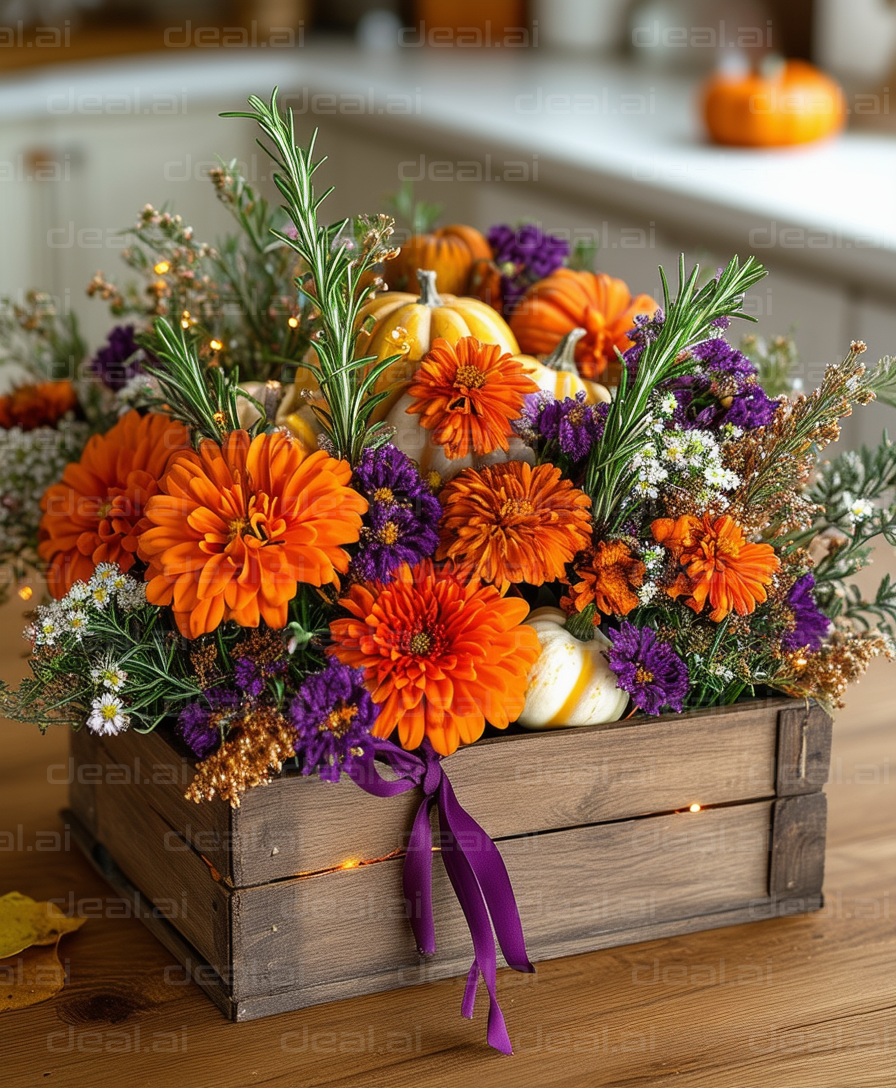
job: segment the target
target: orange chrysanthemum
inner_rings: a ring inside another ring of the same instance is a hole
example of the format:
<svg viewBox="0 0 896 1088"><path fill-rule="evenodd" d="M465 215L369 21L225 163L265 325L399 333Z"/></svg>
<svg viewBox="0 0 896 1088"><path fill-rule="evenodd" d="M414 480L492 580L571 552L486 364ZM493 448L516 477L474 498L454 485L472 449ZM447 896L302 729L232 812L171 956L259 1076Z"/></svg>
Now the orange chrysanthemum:
<svg viewBox="0 0 896 1088"><path fill-rule="evenodd" d="M397 726L401 743L408 750L417 748L426 736L440 755L450 755L462 743L472 743L481 736L486 722L503 729L523 711L528 672L541 651L535 629L522 624L529 608L521 598L505 598L495 587L482 584L478 579L464 580L451 565L440 567L427 559L413 568L403 564L389 584L352 585L349 595L340 602L351 615L331 622L332 652L341 662L365 669L366 683L380 711L373 732L387 738Z"/></svg>
<svg viewBox="0 0 896 1088"><path fill-rule="evenodd" d="M717 623L735 610L740 616L752 613L758 605L767 599L766 589L781 564L773 549L769 544L746 542L742 528L728 515L713 519L709 514L701 518L685 515L676 519L658 519L651 524L654 538L668 549L681 568L672 584L665 588L671 597L687 596L686 604L696 612L701 612L708 600L712 608L710 618Z"/></svg>
<svg viewBox="0 0 896 1088"><path fill-rule="evenodd" d="M159 490L159 482L173 456L190 444L189 428L160 414L141 415L131 410L105 434L89 438L79 462L66 466L61 482L48 488L42 500L43 516L40 527L39 555L49 563L47 578L51 594L60 599L76 581L89 579L100 562L114 563L127 572L134 564L139 535L147 525L144 514L147 502Z"/></svg>
<svg viewBox="0 0 896 1088"><path fill-rule="evenodd" d="M150 526L139 539L139 554L149 565L147 599L156 605L171 605L180 631L190 639L215 630L223 620L233 620L245 627L257 627L262 618L273 629L285 627L287 610L300 582L318 586L334 582L350 561L342 546L358 540L367 501L349 486L351 466L318 450L309 455L295 439L281 431L252 439L242 430L228 434L222 446L209 439L202 442L199 452L184 451L173 462L145 513Z"/></svg>
<svg viewBox="0 0 896 1088"><path fill-rule="evenodd" d="M43 426L54 426L64 414L75 407L77 400L73 385L68 379L25 385L0 398L0 427L7 430L17 426L27 431Z"/></svg>
<svg viewBox="0 0 896 1088"><path fill-rule="evenodd" d="M525 373L521 362L495 345L482 343L474 337L463 337L452 346L446 339L437 338L421 362L408 391L414 403L406 410L410 414L419 414L422 427L433 431L433 440L444 448L449 459L463 458L472 451L482 456L497 449L508 450L508 438L513 434L511 423L520 416L525 395L539 390L537 384Z"/></svg>
<svg viewBox="0 0 896 1088"><path fill-rule="evenodd" d="M626 615L640 604L635 589L643 584L645 565L632 554L625 542L617 541L600 541L574 569L579 579L570 581L570 593L560 602L568 612L581 612L591 603L604 614ZM599 614L595 614L595 622L599 622Z"/></svg>
<svg viewBox="0 0 896 1088"><path fill-rule="evenodd" d="M565 565L589 545L591 538L590 497L562 477L558 468L547 463L533 468L524 462L512 461L476 470L467 468L445 486L439 496L444 512L440 524L440 541L436 558L449 558L472 569L482 580L494 583L504 591L510 583L524 582L534 586L560 578L565 574Z"/></svg>

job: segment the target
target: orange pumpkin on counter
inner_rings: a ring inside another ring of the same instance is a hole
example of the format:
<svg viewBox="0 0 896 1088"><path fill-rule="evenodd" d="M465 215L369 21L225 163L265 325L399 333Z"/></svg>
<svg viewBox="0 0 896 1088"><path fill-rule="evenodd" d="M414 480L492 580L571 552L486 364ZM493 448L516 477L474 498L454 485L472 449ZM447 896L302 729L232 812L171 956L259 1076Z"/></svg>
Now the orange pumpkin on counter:
<svg viewBox="0 0 896 1088"><path fill-rule="evenodd" d="M355 350L356 357L374 356L379 360L398 354L400 358L385 370L376 382L375 391L394 390L399 383L409 381L436 338L441 337L453 345L463 337L473 336L484 343L498 345L502 351L517 355L519 347L508 325L496 311L477 299L438 293L436 272L424 269L418 273L421 284L420 295L391 291L374 297L364 304L358 318L359 333Z"/></svg>
<svg viewBox="0 0 896 1088"><path fill-rule="evenodd" d="M744 74L716 73L705 84L703 94L704 119L711 138L717 144L744 147L778 147L809 143L835 134L844 127L845 118L842 89L835 81L804 60L783 61L765 61L758 71Z"/></svg>
<svg viewBox="0 0 896 1088"><path fill-rule="evenodd" d="M659 306L653 298L645 294L632 297L626 284L605 274L560 268L531 287L515 311L510 324L523 352L534 355L547 355L554 351L566 335L576 328L584 328L585 334L575 346L575 360L582 376L589 379L603 378L616 358L616 350L624 351L633 345L626 333L633 327L635 315L654 313Z"/></svg>
<svg viewBox="0 0 896 1088"><path fill-rule="evenodd" d="M467 293L474 267L479 260L491 260L492 250L486 238L476 229L465 225L450 225L427 233L415 235L401 247L399 254L384 265L383 276L390 288L417 293L421 288L417 273L421 269L433 270L437 274L440 288L445 292L458 295Z"/></svg>

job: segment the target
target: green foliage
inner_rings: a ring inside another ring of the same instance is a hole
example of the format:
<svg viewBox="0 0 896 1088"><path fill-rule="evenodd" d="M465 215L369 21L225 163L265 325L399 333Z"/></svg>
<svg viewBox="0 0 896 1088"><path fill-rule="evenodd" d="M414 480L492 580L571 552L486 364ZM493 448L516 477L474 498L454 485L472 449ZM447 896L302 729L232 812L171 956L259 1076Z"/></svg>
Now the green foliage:
<svg viewBox="0 0 896 1088"><path fill-rule="evenodd" d="M309 270L298 286L313 297L320 312L320 327L314 343L316 360L308 365L317 377L328 407L314 409L336 455L355 463L365 446L387 438L382 424L370 425L370 413L389 393L373 393L375 382L394 360L390 358L377 363L374 357L354 358L359 312L371 289L363 279L379 263L395 254L391 244L392 222L388 217L360 218L352 225L348 219L325 227L318 223L318 209L332 190L316 195L312 177L324 160L314 160L315 133L306 147L297 146L293 115L281 116L274 91L269 107L255 95L248 100L253 112L228 113L223 116L249 118L257 123L272 146L259 143L275 163L274 179L295 227L295 235L274 231L275 236L294 249Z"/></svg>
<svg viewBox="0 0 896 1088"><path fill-rule="evenodd" d="M619 386L607 416L603 439L593 447L586 470L585 489L591 496L597 535L615 530L633 510L631 493L638 476L631 459L644 445L650 422L648 403L658 385L687 371L693 365L681 356L684 349L710 335L713 320L725 317L755 320L741 310L745 292L767 273L752 256L742 264L734 257L719 275L698 289L699 265L687 275L683 254L679 266L679 292L671 301L665 271L661 268L664 319L656 331L656 337L647 343L641 355L634 378L630 377L628 369L622 362Z"/></svg>

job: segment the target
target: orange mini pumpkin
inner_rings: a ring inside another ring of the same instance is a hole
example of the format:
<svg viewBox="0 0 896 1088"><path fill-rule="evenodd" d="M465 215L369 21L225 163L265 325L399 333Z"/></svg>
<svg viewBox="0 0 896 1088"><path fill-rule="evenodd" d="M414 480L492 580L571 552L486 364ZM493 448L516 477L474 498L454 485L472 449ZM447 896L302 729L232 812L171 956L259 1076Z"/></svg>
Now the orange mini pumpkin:
<svg viewBox="0 0 896 1088"><path fill-rule="evenodd" d="M827 137L841 131L845 121L842 89L835 81L808 63L800 60L766 62L758 72L743 74L715 73L705 84L703 94L704 119L711 138L717 144L747 147L773 147L803 144Z"/></svg>
<svg viewBox="0 0 896 1088"><path fill-rule="evenodd" d="M615 362L617 350L624 351L633 344L627 335L637 314L653 314L659 306L653 298L645 294L632 297L626 284L605 274L560 268L531 287L515 311L510 324L523 352L534 355L549 355L574 328L584 328L585 334L575 346L575 360L583 377L593 379L604 377L610 363Z"/></svg>
<svg viewBox="0 0 896 1088"><path fill-rule="evenodd" d="M458 224L445 226L428 233L415 235L401 247L399 254L384 265L383 276L391 289L418 293L421 286L416 275L419 268L436 271L440 289L449 294L462 295L467 294L472 271L477 261L490 259L492 255L491 247L485 237L475 228Z"/></svg>

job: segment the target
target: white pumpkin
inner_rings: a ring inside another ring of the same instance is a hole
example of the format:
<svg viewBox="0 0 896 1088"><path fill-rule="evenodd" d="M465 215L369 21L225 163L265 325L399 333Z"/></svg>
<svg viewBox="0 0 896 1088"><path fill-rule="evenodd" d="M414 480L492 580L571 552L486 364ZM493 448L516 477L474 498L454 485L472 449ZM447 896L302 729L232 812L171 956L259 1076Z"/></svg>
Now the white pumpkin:
<svg viewBox="0 0 896 1088"><path fill-rule="evenodd" d="M604 654L611 643L598 629L590 642L581 642L565 629L566 616L559 608L544 607L534 610L524 622L535 629L541 645L541 653L529 673L525 705L517 723L528 729L539 730L569 726L592 725L619 720L626 708L629 698L628 693L616 687L616 678Z"/></svg>
<svg viewBox="0 0 896 1088"><path fill-rule="evenodd" d="M432 432L421 425L419 415L407 413L407 409L413 404L413 398L405 392L387 414L386 423L394 428L395 434L392 440L398 448L417 463L423 476L436 472L444 483L464 469L472 467L477 469L513 460L535 464L535 453L515 434L508 437L508 452L498 449L487 455L470 454L462 458L452 459L448 458L443 447L432 441Z"/></svg>

